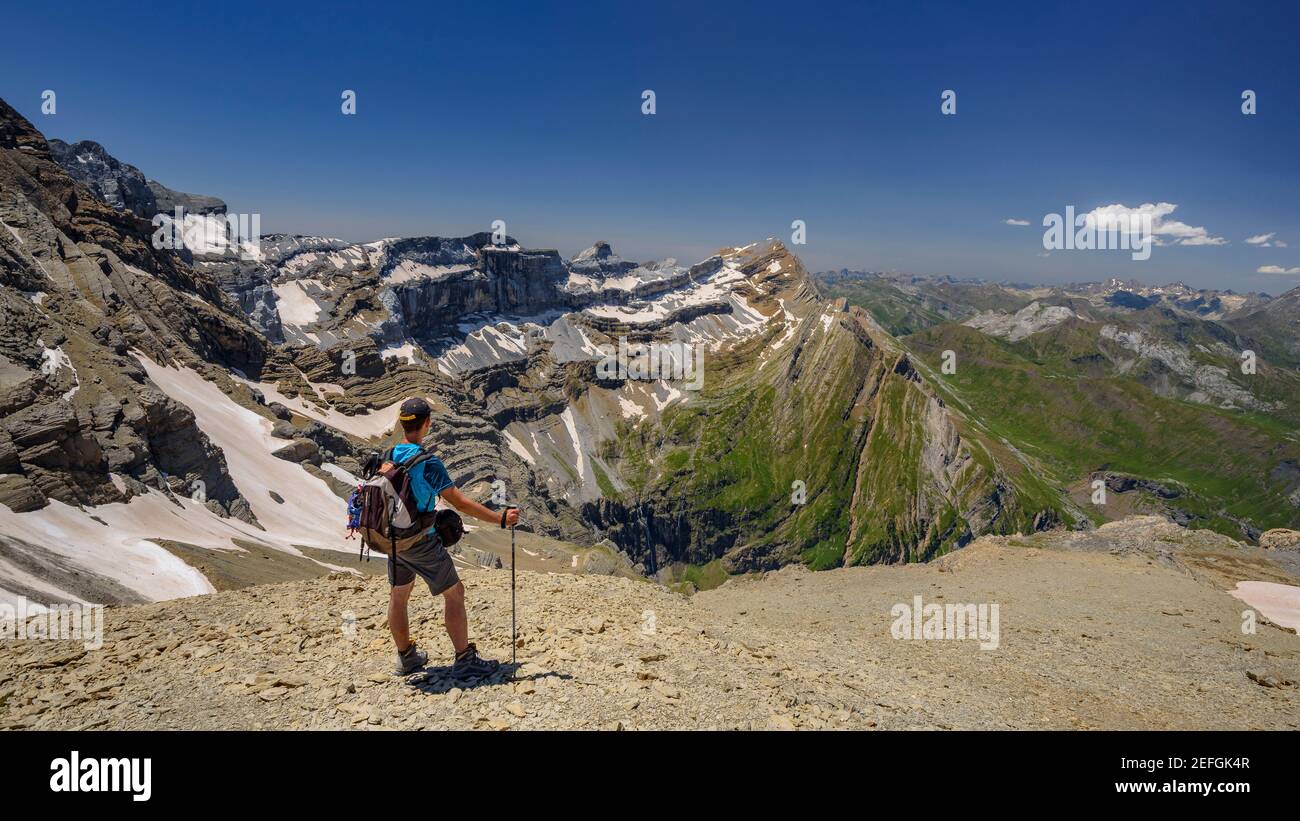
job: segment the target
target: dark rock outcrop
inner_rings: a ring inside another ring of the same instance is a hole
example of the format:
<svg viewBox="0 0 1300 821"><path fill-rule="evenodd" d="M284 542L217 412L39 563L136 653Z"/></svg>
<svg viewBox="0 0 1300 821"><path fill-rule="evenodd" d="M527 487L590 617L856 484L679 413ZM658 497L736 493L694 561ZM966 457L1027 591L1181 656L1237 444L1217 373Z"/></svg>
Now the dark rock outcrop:
<svg viewBox="0 0 1300 821"><path fill-rule="evenodd" d="M47 499L37 486L26 476L11 474L0 474L0 502L16 512L27 512L40 509L47 504Z"/></svg>
<svg viewBox="0 0 1300 821"><path fill-rule="evenodd" d="M300 437L291 440L288 444L274 451L273 455L281 459L292 462L307 462L319 466L321 462L321 455L319 446L312 440Z"/></svg>
<svg viewBox="0 0 1300 821"><path fill-rule="evenodd" d="M354 447L346 436L318 422L312 422L302 429L300 435L314 442L322 449L327 450L336 455L353 455Z"/></svg>
<svg viewBox="0 0 1300 821"><path fill-rule="evenodd" d="M191 214L226 214L226 204L218 198L177 192L155 181L147 180L142 172L134 166L121 162L112 156L97 142L86 140L71 144L55 139L48 141L52 157L72 178L86 185L94 195L115 209L128 211L143 219L150 219L157 213L173 213L178 206Z"/></svg>

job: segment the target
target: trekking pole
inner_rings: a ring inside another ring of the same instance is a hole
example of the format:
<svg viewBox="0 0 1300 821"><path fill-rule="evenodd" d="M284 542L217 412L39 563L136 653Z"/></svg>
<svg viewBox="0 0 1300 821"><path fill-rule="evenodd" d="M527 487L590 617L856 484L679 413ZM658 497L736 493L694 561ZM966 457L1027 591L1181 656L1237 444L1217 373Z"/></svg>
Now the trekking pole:
<svg viewBox="0 0 1300 821"><path fill-rule="evenodd" d="M510 529L511 535L511 595L512 611L511 626L512 668L516 663L517 638L516 625L516 572L515 529L513 524Z"/></svg>

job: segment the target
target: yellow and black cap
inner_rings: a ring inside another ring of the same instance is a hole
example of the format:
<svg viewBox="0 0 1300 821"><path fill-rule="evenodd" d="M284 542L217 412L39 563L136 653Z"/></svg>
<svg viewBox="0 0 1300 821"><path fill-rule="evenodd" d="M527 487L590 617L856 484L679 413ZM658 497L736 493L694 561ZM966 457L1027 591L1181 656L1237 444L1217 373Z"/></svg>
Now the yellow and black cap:
<svg viewBox="0 0 1300 821"><path fill-rule="evenodd" d="M399 420L403 422L408 422L428 417L431 413L431 409L428 403L424 399L417 397L405 400L402 404L399 411Z"/></svg>

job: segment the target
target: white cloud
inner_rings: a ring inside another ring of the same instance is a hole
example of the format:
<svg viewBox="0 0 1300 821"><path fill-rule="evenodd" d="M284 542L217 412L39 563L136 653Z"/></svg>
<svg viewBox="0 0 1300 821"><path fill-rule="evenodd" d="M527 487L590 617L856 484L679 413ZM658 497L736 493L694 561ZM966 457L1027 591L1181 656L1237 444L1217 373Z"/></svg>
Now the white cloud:
<svg viewBox="0 0 1300 821"><path fill-rule="evenodd" d="M1228 243L1225 238L1205 235L1195 235L1178 239L1176 244L1180 245L1193 246L1210 245L1215 246L1224 245Z"/></svg>
<svg viewBox="0 0 1300 821"><path fill-rule="evenodd" d="M1247 244L1258 247L1277 247L1284 248L1288 247L1286 242L1275 238L1276 236L1274 232L1260 234L1249 237L1245 241Z"/></svg>
<svg viewBox="0 0 1300 821"><path fill-rule="evenodd" d="M1115 229L1132 231L1131 227L1136 225L1135 219L1146 217L1150 219L1154 243L1158 245L1173 244L1189 246L1214 246L1227 244L1227 240L1210 234L1205 227L1193 226L1177 220L1167 219L1178 207L1175 203L1160 202L1155 204L1145 203L1137 207L1115 204L1099 207L1085 215L1086 224L1092 225L1101 230Z"/></svg>
<svg viewBox="0 0 1300 821"><path fill-rule="evenodd" d="M1003 219L1003 223L1007 225L1021 227L1030 225L1030 221L1026 220L1013 218Z"/></svg>
<svg viewBox="0 0 1300 821"><path fill-rule="evenodd" d="M1257 273L1264 274L1289 275L1300 275L1300 267L1285 268L1275 265L1260 266L1257 270Z"/></svg>

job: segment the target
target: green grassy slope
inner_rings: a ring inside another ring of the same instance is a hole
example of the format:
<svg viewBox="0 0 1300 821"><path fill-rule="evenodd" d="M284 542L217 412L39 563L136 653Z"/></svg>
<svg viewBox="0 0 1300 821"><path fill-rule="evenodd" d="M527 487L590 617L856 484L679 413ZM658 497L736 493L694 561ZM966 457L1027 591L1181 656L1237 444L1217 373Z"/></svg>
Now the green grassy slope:
<svg viewBox="0 0 1300 821"><path fill-rule="evenodd" d="M796 559L818 569L850 563L920 560L945 552L983 532L1028 531L1037 523L1072 520L1061 489L1042 484L1010 453L972 428L963 430L888 341L873 339L856 315L837 312L829 324L809 321L797 350L784 350L760 362L761 340L710 371L706 389L686 405L669 408L657 426L626 427L604 455L628 483L640 505L672 506L686 521L726 521L740 536L724 553L729 572L772 567ZM699 566L719 557L719 546L692 542L691 547L676 546L672 559ZM806 502L794 503L795 481L804 483Z"/></svg>
<svg viewBox="0 0 1300 821"><path fill-rule="evenodd" d="M993 433L1043 461L1056 481L1068 483L1087 478L1092 471L1107 470L1151 479L1185 491L1169 504L1191 517L1191 524L1242 537L1242 521L1258 529L1300 525L1300 512L1287 498L1295 489L1288 465L1300 464L1300 452L1289 406L1270 412L1225 409L1160 395L1147 383L1159 384L1159 364L1146 363L1119 374L1111 361L1127 355L1097 337L1097 324L1071 321L1013 344L953 323L937 326L901 340L922 359L937 365L944 349L957 352L958 372L942 380L941 391L970 410ZM1260 398L1297 397L1295 377L1272 369L1248 384ZM1234 360L1226 355L1197 352L1206 363L1231 365ZM1181 341L1195 343L1201 330L1192 325L1182 328Z"/></svg>

